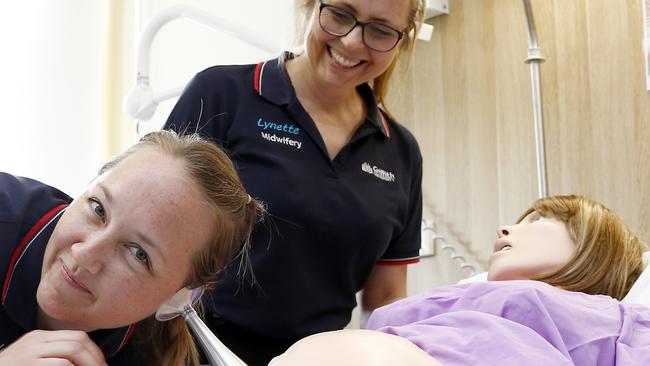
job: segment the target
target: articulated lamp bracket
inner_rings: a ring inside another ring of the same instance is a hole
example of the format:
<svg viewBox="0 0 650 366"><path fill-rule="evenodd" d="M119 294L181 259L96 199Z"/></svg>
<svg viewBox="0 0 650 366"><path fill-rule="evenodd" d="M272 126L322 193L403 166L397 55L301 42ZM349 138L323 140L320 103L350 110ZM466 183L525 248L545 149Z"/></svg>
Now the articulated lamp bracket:
<svg viewBox="0 0 650 366"><path fill-rule="evenodd" d="M123 110L132 118L136 120L149 120L153 115L159 103L180 94L183 87L179 87L155 93L150 86L149 73L151 48L154 38L163 26L176 19L185 18L227 34L246 43L272 53L280 52L280 42L270 38L266 35L255 31L224 18L187 5L177 5L168 8L154 15L145 27L141 35L137 50L136 71L136 84L129 92L123 101Z"/></svg>

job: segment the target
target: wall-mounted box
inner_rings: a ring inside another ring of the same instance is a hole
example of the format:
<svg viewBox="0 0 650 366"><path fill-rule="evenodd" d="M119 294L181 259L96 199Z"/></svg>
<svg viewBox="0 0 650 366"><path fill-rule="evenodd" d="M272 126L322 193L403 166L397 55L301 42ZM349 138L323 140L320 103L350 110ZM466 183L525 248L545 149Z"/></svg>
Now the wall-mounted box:
<svg viewBox="0 0 650 366"><path fill-rule="evenodd" d="M426 0L426 4L425 19L428 19L440 15L445 14L449 14L449 0Z"/></svg>

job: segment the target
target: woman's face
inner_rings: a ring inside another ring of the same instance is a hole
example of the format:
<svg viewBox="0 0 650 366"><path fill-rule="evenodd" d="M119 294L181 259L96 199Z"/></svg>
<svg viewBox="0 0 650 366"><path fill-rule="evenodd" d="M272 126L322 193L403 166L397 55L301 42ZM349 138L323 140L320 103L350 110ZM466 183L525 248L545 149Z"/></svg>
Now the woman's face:
<svg viewBox="0 0 650 366"><path fill-rule="evenodd" d="M319 22L319 4L317 1L306 37L306 53L310 63L318 78L323 82L338 87L355 87L379 76L390 66L398 52L399 44L387 52L377 52L367 47L362 40L362 30L360 26L356 26L350 33L342 37L332 35L323 30ZM404 30L409 24L409 14L410 0L323 0L323 4L329 5L353 15L361 22L377 22L400 31Z"/></svg>
<svg viewBox="0 0 650 366"><path fill-rule="evenodd" d="M552 217L548 218L542 217L536 212L532 212L519 223L514 225L500 227L498 231L499 238L494 245L494 252L488 261L488 280L508 280L527 279L549 273L560 268L570 260L575 251L575 246L568 233L565 223Z"/></svg>
<svg viewBox="0 0 650 366"><path fill-rule="evenodd" d="M151 148L145 148L134 153L92 182L84 193L69 206L58 223L47 245L37 297L40 312L50 324L61 324L76 329L90 330L123 326L143 319L154 313L160 304L185 285L189 274L192 255L207 244L211 234L212 214L195 185L185 171L183 161Z"/></svg>

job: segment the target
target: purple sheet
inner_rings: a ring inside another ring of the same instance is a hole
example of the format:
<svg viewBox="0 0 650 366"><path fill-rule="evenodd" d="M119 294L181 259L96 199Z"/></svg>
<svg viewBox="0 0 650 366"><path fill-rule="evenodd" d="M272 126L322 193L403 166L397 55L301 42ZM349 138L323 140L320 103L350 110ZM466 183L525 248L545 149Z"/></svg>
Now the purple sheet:
<svg viewBox="0 0 650 366"><path fill-rule="evenodd" d="M562 290L538 281L494 281L443 287L399 301L376 310L369 319L367 328L405 337L446 365L545 365L620 365L650 365L650 308L641 305L623 304L607 296L596 296Z"/></svg>

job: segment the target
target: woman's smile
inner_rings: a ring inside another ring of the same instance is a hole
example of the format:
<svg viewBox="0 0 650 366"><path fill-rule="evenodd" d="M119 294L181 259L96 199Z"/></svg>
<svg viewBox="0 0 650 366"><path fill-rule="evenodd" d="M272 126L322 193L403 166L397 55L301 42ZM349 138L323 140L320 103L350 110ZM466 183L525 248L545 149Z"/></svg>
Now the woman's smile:
<svg viewBox="0 0 650 366"><path fill-rule="evenodd" d="M66 265L63 260L59 259L61 263L60 270L61 268L61 273L62 277L68 285L69 285L73 288L92 296L93 295L91 291L79 280L72 274Z"/></svg>
<svg viewBox="0 0 650 366"><path fill-rule="evenodd" d="M352 58L343 55L330 46L328 46L327 49L329 54L336 64L345 68L352 68L357 66L365 62L364 60L356 60Z"/></svg>

